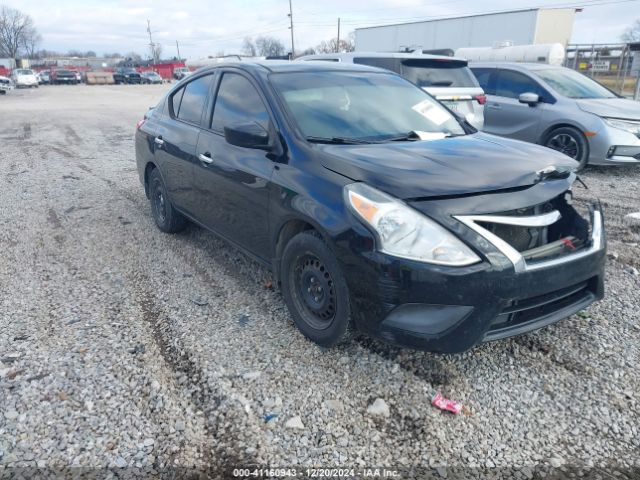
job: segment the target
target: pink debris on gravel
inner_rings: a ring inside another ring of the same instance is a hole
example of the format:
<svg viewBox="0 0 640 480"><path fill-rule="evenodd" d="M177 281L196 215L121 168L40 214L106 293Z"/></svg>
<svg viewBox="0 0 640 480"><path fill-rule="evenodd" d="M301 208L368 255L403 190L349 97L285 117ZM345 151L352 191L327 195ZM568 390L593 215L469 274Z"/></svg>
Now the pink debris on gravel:
<svg viewBox="0 0 640 480"><path fill-rule="evenodd" d="M445 398L440 392L436 392L434 396L432 397L431 404L437 408L444 411L448 411L454 414L458 414L462 411L463 405L461 403Z"/></svg>

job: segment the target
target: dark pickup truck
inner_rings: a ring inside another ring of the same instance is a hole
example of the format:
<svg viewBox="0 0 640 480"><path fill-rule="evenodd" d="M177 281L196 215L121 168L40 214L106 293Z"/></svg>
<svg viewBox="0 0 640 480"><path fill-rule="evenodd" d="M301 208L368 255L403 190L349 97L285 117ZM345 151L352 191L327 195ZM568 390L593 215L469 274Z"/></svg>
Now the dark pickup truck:
<svg viewBox="0 0 640 480"><path fill-rule="evenodd" d="M78 82L77 76L75 71L69 70L52 70L50 77L51 84L71 84L76 85Z"/></svg>
<svg viewBox="0 0 640 480"><path fill-rule="evenodd" d="M119 68L113 73L114 83L117 84L141 84L141 76L135 69L131 68Z"/></svg>

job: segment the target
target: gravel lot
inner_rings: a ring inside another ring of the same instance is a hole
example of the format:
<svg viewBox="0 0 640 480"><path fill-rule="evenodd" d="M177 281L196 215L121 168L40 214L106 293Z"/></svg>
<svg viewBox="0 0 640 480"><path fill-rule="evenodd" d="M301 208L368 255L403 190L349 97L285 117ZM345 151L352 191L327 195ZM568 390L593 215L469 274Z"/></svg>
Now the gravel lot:
<svg viewBox="0 0 640 480"><path fill-rule="evenodd" d="M276 466L423 466L450 478L457 467L470 467L506 477L535 478L538 466L589 468L605 476L640 466L640 274L640 222L624 218L626 214L640 211L640 169L589 169L582 175L589 189L576 188L577 197L600 197L605 208L609 239L606 299L578 315L536 333L482 346L464 354L446 356L403 350L361 337L348 347L325 351L304 339L294 326L279 293L270 287L270 273L208 232L193 226L174 236L156 230L136 171L133 140L134 124L168 86L44 86L36 90L18 90L0 98L0 286L0 466L181 467L218 472L219 467L254 462ZM453 416L430 407L430 395L435 389L466 404L464 415ZM389 415L366 412L378 397L386 402Z"/></svg>

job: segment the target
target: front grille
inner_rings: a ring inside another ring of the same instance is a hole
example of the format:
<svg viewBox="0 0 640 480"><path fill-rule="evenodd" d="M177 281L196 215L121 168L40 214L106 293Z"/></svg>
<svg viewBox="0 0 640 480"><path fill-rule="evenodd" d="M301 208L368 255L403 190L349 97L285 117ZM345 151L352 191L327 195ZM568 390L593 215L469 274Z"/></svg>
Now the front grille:
<svg viewBox="0 0 640 480"><path fill-rule="evenodd" d="M596 299L597 277L593 279L543 295L512 301L492 322L489 330L485 337L485 341L503 338L539 328L557 321L584 308Z"/></svg>
<svg viewBox="0 0 640 480"><path fill-rule="evenodd" d="M589 222L567 200L572 197L569 191L547 202L525 209L503 212L495 214L504 217L521 217L543 215L555 211L560 212L560 219L552 224L539 227L521 226L512 224L485 222L477 222L480 226L504 241L521 254L526 261L533 263L537 261L546 260L573 253L587 247L590 234Z"/></svg>

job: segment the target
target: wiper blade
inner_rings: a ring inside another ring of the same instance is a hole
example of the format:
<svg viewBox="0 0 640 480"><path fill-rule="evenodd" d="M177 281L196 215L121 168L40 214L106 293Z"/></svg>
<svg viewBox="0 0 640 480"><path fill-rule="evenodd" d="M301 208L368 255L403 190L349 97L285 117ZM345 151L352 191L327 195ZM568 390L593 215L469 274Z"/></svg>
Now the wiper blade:
<svg viewBox="0 0 640 480"><path fill-rule="evenodd" d="M391 141L415 141L420 140L420 136L414 131L411 131L406 134L395 136L393 136L382 139L382 141L386 142Z"/></svg>
<svg viewBox="0 0 640 480"><path fill-rule="evenodd" d="M373 142L361 139L345 137L327 137L307 136L306 139L307 141L315 143L336 144L370 144L375 142Z"/></svg>
<svg viewBox="0 0 640 480"><path fill-rule="evenodd" d="M384 142L397 141L416 141L424 139L427 140L432 139L427 136L428 131L422 135L415 131L411 131L406 134L392 137L388 137L380 140ZM444 138L447 138L459 136L463 136L466 134L443 133ZM434 139L440 139L439 134L434 133Z"/></svg>

